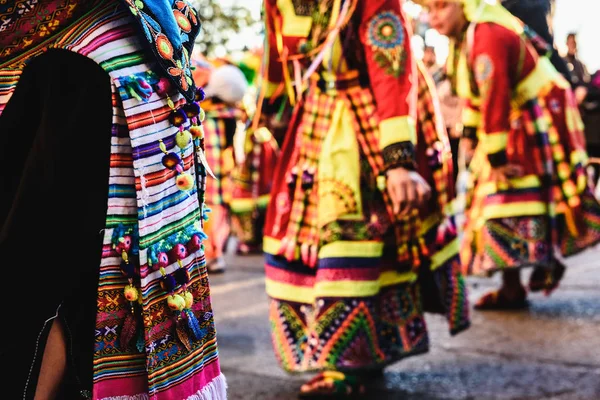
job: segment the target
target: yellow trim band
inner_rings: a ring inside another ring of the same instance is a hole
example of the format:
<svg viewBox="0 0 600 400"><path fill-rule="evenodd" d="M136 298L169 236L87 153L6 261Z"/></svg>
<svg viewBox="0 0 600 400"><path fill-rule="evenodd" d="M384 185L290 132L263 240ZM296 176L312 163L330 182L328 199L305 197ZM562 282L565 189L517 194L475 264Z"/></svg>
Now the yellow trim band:
<svg viewBox="0 0 600 400"><path fill-rule="evenodd" d="M382 288L404 283L411 283L417 281L417 274L413 272L400 273L392 271L386 271L381 274L378 280L370 281L358 281L350 280L317 282L313 287L296 286L286 283L277 282L267 278L266 281L266 291L269 296L276 299L310 304L314 302L315 298L322 297L367 297L377 295Z"/></svg>
<svg viewBox="0 0 600 400"><path fill-rule="evenodd" d="M464 107L462 113L462 124L467 127L479 127L481 120L481 113L469 107Z"/></svg>
<svg viewBox="0 0 600 400"><path fill-rule="evenodd" d="M552 86L555 85L563 89L568 89L570 84L558 73L547 57L540 57L534 69L530 72L528 76L521 81L517 86L513 100L514 105L519 108L528 101L551 89Z"/></svg>
<svg viewBox="0 0 600 400"><path fill-rule="evenodd" d="M518 202L506 204L490 205L484 207L484 213L483 215L486 220L489 219L505 218L519 216L526 216L543 215L547 213L548 211L547 205L543 202L535 201L531 201L527 202Z"/></svg>
<svg viewBox="0 0 600 400"><path fill-rule="evenodd" d="M487 154L493 154L505 150L507 146L508 138L508 132L496 132L494 133L488 133L481 135L481 144L483 148Z"/></svg>
<svg viewBox="0 0 600 400"><path fill-rule="evenodd" d="M519 178L510 179L509 182L514 189L523 189L540 188L541 184L539 177L535 175L529 175ZM482 184L478 190L478 194L480 193L485 195L494 194L498 192L498 185L494 182L486 182L488 183Z"/></svg>
<svg viewBox="0 0 600 400"><path fill-rule="evenodd" d="M351 258L349 257L364 258L379 257L382 255L383 247L383 242L366 242L344 241L337 241L325 245L320 248L319 255L319 259L328 258Z"/></svg>
<svg viewBox="0 0 600 400"><path fill-rule="evenodd" d="M451 242L439 251L431 256L431 269L435 270L441 266L447 261L451 258L459 253L460 249L460 241L458 237Z"/></svg>
<svg viewBox="0 0 600 400"><path fill-rule="evenodd" d="M272 255L276 255L279 253L281 246L281 241L277 239L271 237L265 236L263 239L263 251L268 254ZM298 247L296 247L295 252L294 259L298 259L300 255Z"/></svg>
<svg viewBox="0 0 600 400"><path fill-rule="evenodd" d="M249 212L253 210L256 204L260 207L266 207L270 200L270 195L265 195L259 196L256 200L252 199L240 198L236 199L232 199L229 204L230 208L233 213L238 213Z"/></svg>
<svg viewBox="0 0 600 400"><path fill-rule="evenodd" d="M383 120L379 122L380 138L380 148L383 149L392 144L402 142L409 141L415 144L417 143L416 134L416 127L415 122L410 116L403 116L399 117L395 117Z"/></svg>
<svg viewBox="0 0 600 400"><path fill-rule="evenodd" d="M265 281L266 291L267 295L273 298L283 300L304 303L313 303L314 299L314 291L313 287L308 287L296 286L286 283L277 282L267 278Z"/></svg>

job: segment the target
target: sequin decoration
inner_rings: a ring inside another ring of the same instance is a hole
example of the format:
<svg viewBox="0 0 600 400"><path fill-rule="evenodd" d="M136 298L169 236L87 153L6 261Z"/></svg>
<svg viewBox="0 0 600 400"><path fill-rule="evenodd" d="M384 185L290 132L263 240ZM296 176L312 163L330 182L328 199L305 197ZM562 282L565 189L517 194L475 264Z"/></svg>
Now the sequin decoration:
<svg viewBox="0 0 600 400"><path fill-rule="evenodd" d="M398 77L405 71L405 61L406 55L404 49L405 34L400 16L390 11L386 11L377 14L369 22L367 33L367 43L371 48L374 54L374 61L388 74Z"/></svg>

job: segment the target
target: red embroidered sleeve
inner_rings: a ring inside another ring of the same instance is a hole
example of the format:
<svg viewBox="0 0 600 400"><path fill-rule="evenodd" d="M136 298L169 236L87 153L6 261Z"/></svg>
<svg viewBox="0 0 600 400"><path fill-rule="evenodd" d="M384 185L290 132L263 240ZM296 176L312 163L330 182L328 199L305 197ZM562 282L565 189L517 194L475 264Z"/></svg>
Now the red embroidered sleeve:
<svg viewBox="0 0 600 400"><path fill-rule="evenodd" d="M364 49L370 83L377 107L377 114L379 118L380 145L387 168L414 166L414 145L416 141L416 132L414 116L410 115L411 108L411 88L416 79L412 70L412 56L410 46L410 36L407 27L408 22L402 11L398 0L363 0L361 6L361 22L359 30L360 39Z"/></svg>

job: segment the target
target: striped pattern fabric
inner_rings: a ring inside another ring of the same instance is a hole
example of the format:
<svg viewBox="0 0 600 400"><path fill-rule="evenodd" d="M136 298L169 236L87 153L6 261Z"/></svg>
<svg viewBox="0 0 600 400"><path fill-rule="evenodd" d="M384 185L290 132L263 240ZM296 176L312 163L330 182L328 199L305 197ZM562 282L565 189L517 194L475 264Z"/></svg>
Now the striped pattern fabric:
<svg viewBox="0 0 600 400"><path fill-rule="evenodd" d="M137 36L136 25L126 8L115 2L109 1L98 5L68 29L51 38L53 47L69 50L94 60L110 75L112 83L113 128L106 138L112 142L110 167L109 194L104 244L100 269L94 363L93 399L226 399L226 382L220 371L208 281L203 251L192 252L181 261L192 277L187 287L194 297L192 311L199 321L205 335L201 340L193 342L189 351L174 336L175 319L166 302L167 294L160 286L161 273L148 270L149 256L156 248L183 241L190 232L202 232L202 216L197 188L184 192L175 186L175 172L167 169L161 163L162 155L158 140L163 141L167 149L175 151L174 135L179 131L168 121L170 110L166 96L153 92L147 103L131 97L128 90L122 90L130 76L153 80L153 65ZM120 269L121 257L113 249L113 230L124 225L139 231L139 260L141 275L143 337L133 349L123 350L119 342L120 330L131 305L124 297L123 290L128 283ZM35 56L35 52L30 52L21 59L0 69L0 108L8 101L17 83L25 59ZM181 152L185 172L198 176L195 188L201 184L200 176L196 173L194 150L191 144ZM169 93L176 106L185 102L180 94ZM170 274L179 266L175 263L164 268Z"/></svg>

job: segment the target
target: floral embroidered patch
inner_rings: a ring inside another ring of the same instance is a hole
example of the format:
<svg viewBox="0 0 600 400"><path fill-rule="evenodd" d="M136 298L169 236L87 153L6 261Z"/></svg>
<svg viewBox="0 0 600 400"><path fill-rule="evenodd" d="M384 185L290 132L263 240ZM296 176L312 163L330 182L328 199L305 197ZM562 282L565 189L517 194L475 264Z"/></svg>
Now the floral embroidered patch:
<svg viewBox="0 0 600 400"><path fill-rule="evenodd" d="M389 74L398 77L404 72L406 55L404 51L404 43L406 39L401 19L398 15L390 11L386 11L377 14L370 20L367 31L367 43L371 48L374 53L374 61Z"/></svg>
<svg viewBox="0 0 600 400"><path fill-rule="evenodd" d="M478 84L482 85L489 81L493 73L494 68L493 63L490 57L486 54L481 54L476 57L475 63L475 77Z"/></svg>
<svg viewBox="0 0 600 400"><path fill-rule="evenodd" d="M477 85L479 90L479 95L483 98L489 97L491 86L492 88L492 82L494 70L494 66L492 61L488 54L481 54L476 57L474 64L474 69L473 74Z"/></svg>
<svg viewBox="0 0 600 400"><path fill-rule="evenodd" d="M200 29L201 24L197 17L196 12L186 1L176 0L172 5L172 17L179 31L179 35L182 43L174 45L172 38L161 25L161 21L171 17L164 15L157 16L153 14L149 7L145 5L143 0L125 0L130 11L140 24L143 33L151 46L159 64L183 95L189 100L193 100L195 92L195 87L192 77L189 54L193 46L195 38Z"/></svg>

